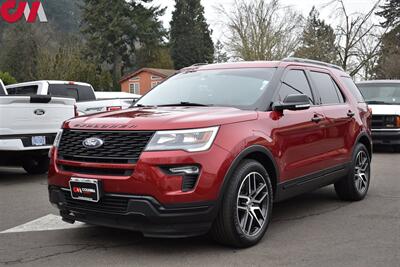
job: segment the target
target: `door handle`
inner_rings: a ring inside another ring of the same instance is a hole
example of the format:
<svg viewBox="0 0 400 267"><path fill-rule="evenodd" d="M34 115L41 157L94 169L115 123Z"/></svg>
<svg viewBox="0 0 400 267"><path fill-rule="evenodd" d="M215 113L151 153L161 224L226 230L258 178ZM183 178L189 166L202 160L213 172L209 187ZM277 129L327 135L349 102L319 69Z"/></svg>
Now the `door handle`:
<svg viewBox="0 0 400 267"><path fill-rule="evenodd" d="M347 114L348 117L351 118L355 116L355 113L353 111L349 110Z"/></svg>
<svg viewBox="0 0 400 267"><path fill-rule="evenodd" d="M323 120L323 117L316 115L314 115L314 116L311 120L316 123L318 123Z"/></svg>

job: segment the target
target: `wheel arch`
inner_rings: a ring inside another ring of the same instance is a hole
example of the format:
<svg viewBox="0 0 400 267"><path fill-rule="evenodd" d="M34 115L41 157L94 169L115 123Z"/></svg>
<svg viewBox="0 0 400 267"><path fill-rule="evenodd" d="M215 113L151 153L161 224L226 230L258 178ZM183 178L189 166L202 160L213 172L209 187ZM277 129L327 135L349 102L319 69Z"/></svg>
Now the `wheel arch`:
<svg viewBox="0 0 400 267"><path fill-rule="evenodd" d="M244 159L251 159L257 161L264 166L267 171L268 171L273 189L274 197L276 192L279 179L279 170L276 162L272 154L266 147L259 145L252 145L241 151L232 162L229 168L224 177L222 186L221 187L218 202L220 204L232 174L239 165Z"/></svg>
<svg viewBox="0 0 400 267"><path fill-rule="evenodd" d="M354 151L356 144L360 143L364 145L367 149L371 160L372 159L373 149L372 140L370 136L366 133L365 132L361 132L357 138L355 143L354 146L353 151Z"/></svg>

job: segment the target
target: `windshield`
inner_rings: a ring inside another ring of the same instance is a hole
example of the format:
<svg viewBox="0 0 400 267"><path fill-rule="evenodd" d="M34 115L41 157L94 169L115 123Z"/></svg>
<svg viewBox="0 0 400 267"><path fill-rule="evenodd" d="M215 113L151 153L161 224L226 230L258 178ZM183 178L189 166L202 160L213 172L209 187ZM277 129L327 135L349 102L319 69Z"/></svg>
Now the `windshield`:
<svg viewBox="0 0 400 267"><path fill-rule="evenodd" d="M258 103L261 99L269 84L275 71L275 68L247 68L245 69L201 70L181 73L170 78L156 87L137 102L135 106L228 106L246 109L255 109Z"/></svg>
<svg viewBox="0 0 400 267"><path fill-rule="evenodd" d="M374 104L400 104L400 83L397 84L394 83L390 84L359 84L358 86L367 103Z"/></svg>

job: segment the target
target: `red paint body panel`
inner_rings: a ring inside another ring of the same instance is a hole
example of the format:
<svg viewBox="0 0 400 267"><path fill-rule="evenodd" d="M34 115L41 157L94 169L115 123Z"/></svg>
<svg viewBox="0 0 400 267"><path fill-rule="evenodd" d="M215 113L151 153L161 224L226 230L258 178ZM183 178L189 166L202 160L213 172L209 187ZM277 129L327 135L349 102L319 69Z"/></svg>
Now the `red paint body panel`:
<svg viewBox="0 0 400 267"><path fill-rule="evenodd" d="M361 132L371 133L368 127L371 114L366 104L356 102L337 77L345 73L325 68L325 71L330 73L341 88L347 100L345 104L326 106L313 106L308 110L278 112L274 111L252 111L226 107L182 107L138 108L75 118L65 122L63 128L79 130L120 131L170 130L200 128L220 126L216 139L208 151L191 153L183 151L143 152L136 164L109 164L61 161L57 160L57 150L53 149L49 173L49 185L67 188L70 177L77 177L98 179L103 182L103 189L107 193L151 196L162 204L191 203L217 200L220 195L224 178L235 159L245 149L254 145L260 145L270 151L278 169L277 183L281 183L349 162L355 142ZM167 165L189 165L198 164L202 169L196 185L192 191L182 192L182 177L165 174L159 167ZM65 172L58 168L57 163L82 167L101 168L135 169L131 176L104 176ZM231 63L205 66L201 67L202 70L238 68L250 68L299 66L305 69L311 69L313 65L282 62L251 62L247 63ZM319 116L323 119L318 123L311 120L315 116ZM353 118L347 116L348 111L356 112Z"/></svg>

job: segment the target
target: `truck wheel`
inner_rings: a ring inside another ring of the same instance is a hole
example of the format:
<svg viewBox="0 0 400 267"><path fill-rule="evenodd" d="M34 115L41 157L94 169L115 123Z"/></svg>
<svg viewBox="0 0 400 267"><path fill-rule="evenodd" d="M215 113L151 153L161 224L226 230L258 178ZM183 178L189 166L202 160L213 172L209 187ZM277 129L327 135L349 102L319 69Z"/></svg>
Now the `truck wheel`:
<svg viewBox="0 0 400 267"><path fill-rule="evenodd" d="M29 174L42 174L47 173L49 165L49 158L46 156L42 156L44 157L37 157L24 160L22 167L23 167L25 171Z"/></svg>
<svg viewBox="0 0 400 267"><path fill-rule="evenodd" d="M370 182L370 158L367 148L362 144L357 144L353 154L353 158L350 169L349 174L335 184L335 190L339 198L343 200L354 201L358 201L364 199L368 191Z"/></svg>
<svg viewBox="0 0 400 267"><path fill-rule="evenodd" d="M253 160L244 160L235 171L229 181L229 184L224 194L219 212L211 230L211 234L216 241L223 244L239 248L243 248L252 246L258 243L264 235L268 227L271 216L273 200L273 195L272 186L267 172L263 166L258 162Z"/></svg>

